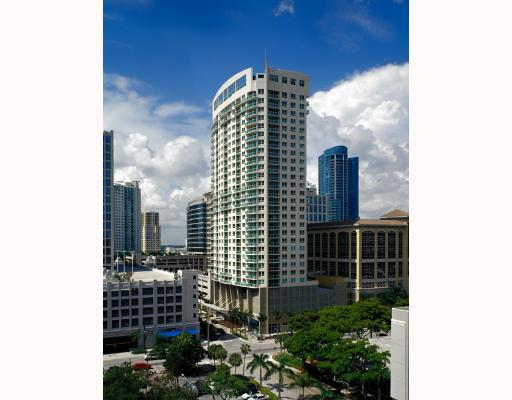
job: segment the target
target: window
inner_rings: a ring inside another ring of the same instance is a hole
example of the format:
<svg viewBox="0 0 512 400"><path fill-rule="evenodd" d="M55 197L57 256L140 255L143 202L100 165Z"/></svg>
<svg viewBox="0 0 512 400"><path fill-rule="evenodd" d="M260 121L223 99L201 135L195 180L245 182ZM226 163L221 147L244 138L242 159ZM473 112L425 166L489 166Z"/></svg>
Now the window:
<svg viewBox="0 0 512 400"><path fill-rule="evenodd" d="M112 317L118 317L119 315L119 311L117 310L112 310Z"/></svg>
<svg viewBox="0 0 512 400"><path fill-rule="evenodd" d="M386 240L385 236L386 236L385 232L381 231L377 233L377 258L381 259L385 258L385 240Z"/></svg>
<svg viewBox="0 0 512 400"><path fill-rule="evenodd" d="M322 236L322 257L327 258L328 256L328 237L327 233L323 233Z"/></svg>
<svg viewBox="0 0 512 400"><path fill-rule="evenodd" d="M305 83L304 80L299 80L299 86L303 87Z"/></svg>
<svg viewBox="0 0 512 400"><path fill-rule="evenodd" d="M138 308L135 308L131 310L131 312L132 316L136 316L140 313L139 312Z"/></svg>
<svg viewBox="0 0 512 400"><path fill-rule="evenodd" d="M269 75L270 81L276 82L280 81L279 80L277 75L272 75L271 73L270 77Z"/></svg>
<svg viewBox="0 0 512 400"><path fill-rule="evenodd" d="M131 304L132 306L136 306L140 303L139 302L137 298L132 298L131 300Z"/></svg>
<svg viewBox="0 0 512 400"><path fill-rule="evenodd" d="M374 246L375 236L374 232L368 231L364 231L362 234L362 258L365 259L373 259L374 257L374 250L375 250Z"/></svg>
<svg viewBox="0 0 512 400"><path fill-rule="evenodd" d="M349 274L349 263L347 262L338 262L338 276L348 278Z"/></svg>
<svg viewBox="0 0 512 400"><path fill-rule="evenodd" d="M143 305L148 305L153 304L153 298L144 298L143 301Z"/></svg>
<svg viewBox="0 0 512 400"><path fill-rule="evenodd" d="M401 232L399 232L398 237L398 258L403 258L403 233Z"/></svg>
<svg viewBox="0 0 512 400"><path fill-rule="evenodd" d="M356 231L352 231L351 234L351 259L356 259L357 257L357 235Z"/></svg>
<svg viewBox="0 0 512 400"><path fill-rule="evenodd" d="M336 276L336 262L334 261L330 261L329 264L329 276Z"/></svg>
<svg viewBox="0 0 512 400"><path fill-rule="evenodd" d="M336 233L332 232L330 233L329 244L329 257L332 258L336 258Z"/></svg>
<svg viewBox="0 0 512 400"><path fill-rule="evenodd" d="M111 306L114 307L118 307L119 305L119 301L117 300L112 300L111 302Z"/></svg>
<svg viewBox="0 0 512 400"><path fill-rule="evenodd" d="M315 257L320 257L320 245L321 241L320 234L315 234L315 242L314 246L315 250Z"/></svg>
<svg viewBox="0 0 512 400"><path fill-rule="evenodd" d="M153 308L151 307L146 307L144 308L143 309L143 315L149 315L153 314Z"/></svg>
<svg viewBox="0 0 512 400"><path fill-rule="evenodd" d="M139 321L138 318L134 318L133 320L132 318L132 327L137 327L139 325Z"/></svg>
<svg viewBox="0 0 512 400"><path fill-rule="evenodd" d="M287 84L287 77L283 77L282 76L281 81L283 84Z"/></svg>
<svg viewBox="0 0 512 400"><path fill-rule="evenodd" d="M403 275L403 262L399 261L398 264L398 277L402 277Z"/></svg>
<svg viewBox="0 0 512 400"><path fill-rule="evenodd" d="M349 257L349 236L347 232L342 232L338 233L338 258L344 259L348 259Z"/></svg>
<svg viewBox="0 0 512 400"><path fill-rule="evenodd" d="M362 266L362 278L365 279L374 279L375 277L374 263L363 263Z"/></svg>
<svg viewBox="0 0 512 400"><path fill-rule="evenodd" d="M143 295L152 295L153 293L153 288L143 288Z"/></svg>
<svg viewBox="0 0 512 400"><path fill-rule="evenodd" d="M396 271L395 262L389 262L388 265L388 277L393 278L397 277L396 276Z"/></svg>
<svg viewBox="0 0 512 400"><path fill-rule="evenodd" d="M166 292L167 294L171 293L171 294L173 293L173 289L175 288L172 287L166 287Z"/></svg>
<svg viewBox="0 0 512 400"><path fill-rule="evenodd" d="M143 324L147 326L149 325L153 325L153 318L151 317L145 317L147 318L143 318Z"/></svg>
<svg viewBox="0 0 512 400"><path fill-rule="evenodd" d="M293 85L297 84L296 83L296 79L292 78L290 80L290 84Z"/></svg>
<svg viewBox="0 0 512 400"><path fill-rule="evenodd" d="M357 264L354 262L352 262L351 265L351 279L357 279Z"/></svg>
<svg viewBox="0 0 512 400"><path fill-rule="evenodd" d="M378 279L382 279L386 278L385 267L385 262L378 262L377 265L377 277Z"/></svg>
<svg viewBox="0 0 512 400"><path fill-rule="evenodd" d="M395 258L396 256L396 233L394 232L389 232L388 235L388 258Z"/></svg>
<svg viewBox="0 0 512 400"><path fill-rule="evenodd" d="M114 320L113 322L112 320L112 328L114 329L119 328L119 322L118 320Z"/></svg>

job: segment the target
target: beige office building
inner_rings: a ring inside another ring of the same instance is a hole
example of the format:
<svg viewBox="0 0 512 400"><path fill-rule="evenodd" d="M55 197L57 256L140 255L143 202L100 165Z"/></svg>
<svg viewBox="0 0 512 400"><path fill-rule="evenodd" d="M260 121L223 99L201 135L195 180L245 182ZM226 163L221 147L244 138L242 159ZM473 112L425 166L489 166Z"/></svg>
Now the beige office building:
<svg viewBox="0 0 512 400"><path fill-rule="evenodd" d="M295 312L310 308L317 308L332 299L320 294L317 280L307 278L306 241L306 184L307 98L309 94L309 77L301 73L265 67L264 73L255 73L251 67L234 75L221 85L214 98L212 107L211 158L212 175L211 186L212 203L211 218L211 296L215 306L224 311L237 307L257 314L261 312L268 317L262 332L275 331L274 310Z"/></svg>
<svg viewBox="0 0 512 400"><path fill-rule="evenodd" d="M161 234L159 220L159 212L142 212L141 225L141 249L142 253L147 254L154 252L160 252L161 242Z"/></svg>
<svg viewBox="0 0 512 400"><path fill-rule="evenodd" d="M408 256L408 215L405 211L395 210L393 212L385 214L379 219L362 219L355 221L345 221L308 224L308 272L310 276L319 276L342 277L346 283L347 291L347 303L351 303L360 299L362 293L369 295L374 295L390 287L401 286L408 288L409 261ZM394 214L396 219L391 219Z"/></svg>

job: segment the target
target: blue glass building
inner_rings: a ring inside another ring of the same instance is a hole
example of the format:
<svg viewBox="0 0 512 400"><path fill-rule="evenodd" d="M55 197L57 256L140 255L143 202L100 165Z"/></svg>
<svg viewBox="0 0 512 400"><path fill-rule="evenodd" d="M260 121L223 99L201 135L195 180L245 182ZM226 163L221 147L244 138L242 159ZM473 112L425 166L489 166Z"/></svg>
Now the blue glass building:
<svg viewBox="0 0 512 400"><path fill-rule="evenodd" d="M328 196L328 221L350 221L359 219L359 202L358 157L348 157L347 146L336 146L326 150L319 156L318 167L319 194Z"/></svg>
<svg viewBox="0 0 512 400"><path fill-rule="evenodd" d="M189 202L187 208L187 251L195 253L206 253L206 236L207 210L206 199L204 196L203 198Z"/></svg>
<svg viewBox="0 0 512 400"><path fill-rule="evenodd" d="M113 137L113 131L103 131L103 267L110 269L113 264L114 249L113 220L113 203L112 199L113 193L113 164L114 160Z"/></svg>

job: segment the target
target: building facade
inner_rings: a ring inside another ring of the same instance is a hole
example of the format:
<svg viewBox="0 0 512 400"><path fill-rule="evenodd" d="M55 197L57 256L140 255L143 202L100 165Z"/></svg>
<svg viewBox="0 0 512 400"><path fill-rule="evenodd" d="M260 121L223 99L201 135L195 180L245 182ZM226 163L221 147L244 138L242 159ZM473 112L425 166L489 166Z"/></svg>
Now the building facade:
<svg viewBox="0 0 512 400"><path fill-rule="evenodd" d="M172 331L187 331L200 329L197 313L197 271L180 271L173 273L147 268L137 267L130 280L118 280L111 274L104 274L103 285L103 332L104 342L115 343L116 338L126 338L138 334L140 346L144 329L147 337L146 345L150 347L154 334Z"/></svg>
<svg viewBox="0 0 512 400"><path fill-rule="evenodd" d="M307 208L307 222L311 223L328 222L328 195L319 195L317 192L316 186L312 185L306 189L307 201L306 200Z"/></svg>
<svg viewBox="0 0 512 400"><path fill-rule="evenodd" d="M141 216L141 250L144 254L148 254L161 251L161 230L159 222L159 212L143 212Z"/></svg>
<svg viewBox="0 0 512 400"><path fill-rule="evenodd" d="M347 288L347 303L358 301L362 295L374 295L390 287L402 286L408 290L408 222L403 220L362 219L355 221L346 221L321 223L308 225L308 272L310 276L336 276L343 277Z"/></svg>
<svg viewBox="0 0 512 400"><path fill-rule="evenodd" d="M205 254L195 253L188 253L186 254L178 254L168 255L148 256L145 261L146 265L172 272L176 272L177 270L194 269L201 271L206 271L207 258Z"/></svg>
<svg viewBox="0 0 512 400"><path fill-rule="evenodd" d="M301 73L265 67L264 73L254 73L251 67L234 75L221 85L214 98L212 106L211 159L212 173L212 237L211 296L214 304L223 311L238 307L256 314L263 313L269 318L262 327L262 333L275 328L274 311L295 312L319 305L318 281L307 279L306 246L306 175L307 99L309 95L309 77Z"/></svg>
<svg viewBox="0 0 512 400"><path fill-rule="evenodd" d="M205 194L199 199L189 202L187 208L187 251L195 253L206 253L207 241L207 199Z"/></svg>
<svg viewBox="0 0 512 400"><path fill-rule="evenodd" d="M103 131L103 267L108 269L112 268L114 261L114 217L113 194L113 180L114 158L114 150L113 131Z"/></svg>
<svg viewBox="0 0 512 400"><path fill-rule="evenodd" d="M141 250L141 238L140 234L141 220L140 216L141 210L141 194L138 182L116 182L114 185L114 192L115 244L114 248L116 257L127 253L133 252L138 254Z"/></svg>
<svg viewBox="0 0 512 400"><path fill-rule="evenodd" d="M390 351L391 355L390 363L391 381L391 397L396 400L409 400L409 307L392 308L391 331L391 347Z"/></svg>
<svg viewBox="0 0 512 400"><path fill-rule="evenodd" d="M358 157L348 157L347 146L336 146L326 150L319 156L318 163L318 171L319 195L327 195L329 208L328 215L328 221L353 221L359 219L359 162Z"/></svg>

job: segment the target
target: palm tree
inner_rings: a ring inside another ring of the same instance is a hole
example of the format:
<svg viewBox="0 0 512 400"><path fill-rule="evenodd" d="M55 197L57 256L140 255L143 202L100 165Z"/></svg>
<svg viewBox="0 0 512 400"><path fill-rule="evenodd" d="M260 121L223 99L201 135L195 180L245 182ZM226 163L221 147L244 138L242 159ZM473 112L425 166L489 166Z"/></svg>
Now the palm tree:
<svg viewBox="0 0 512 400"><path fill-rule="evenodd" d="M284 375L292 376L293 374L292 370L282 363L278 363L280 364L271 364L270 368L268 370L265 375L265 379L269 379L268 378L276 373L278 374L278 396L280 400L281 398L281 394L282 388L284 381Z"/></svg>
<svg viewBox="0 0 512 400"><path fill-rule="evenodd" d="M208 348L208 353L209 357L213 359L214 363L215 366L217 361L215 360L220 359L222 364L223 359L227 356L227 351L224 349L222 345L214 344Z"/></svg>
<svg viewBox="0 0 512 400"><path fill-rule="evenodd" d="M236 370L241 364L242 366L242 358L240 354L238 353L233 353L229 356L228 361L228 363L235 368L235 373L236 375Z"/></svg>
<svg viewBox="0 0 512 400"><path fill-rule="evenodd" d="M251 348L249 344L242 344L241 347L241 352L243 355L243 376L245 376L245 363L247 354L249 354L251 350Z"/></svg>
<svg viewBox="0 0 512 400"><path fill-rule="evenodd" d="M267 320L267 316L263 313L259 313L257 317L257 318L259 322L259 328L258 326L259 331L259 335L261 338L261 332L262 324Z"/></svg>
<svg viewBox="0 0 512 400"><path fill-rule="evenodd" d="M288 386L291 388L301 388L302 390L302 399L305 399L305 388L314 386L316 382L309 374L305 373L301 373L296 375L290 376L291 380L292 378L292 383Z"/></svg>
<svg viewBox="0 0 512 400"><path fill-rule="evenodd" d="M255 369L259 368L259 381L261 387L262 385L263 373L262 375L263 368L267 373L270 368L271 368L271 364L269 360L269 356L267 354L263 354L259 355L254 353L252 361L248 363L247 368L250 369L251 373L253 373Z"/></svg>
<svg viewBox="0 0 512 400"><path fill-rule="evenodd" d="M279 333L281 328L281 323L280 323L282 319L286 313L280 310L274 310L272 313L277 323L277 329Z"/></svg>

